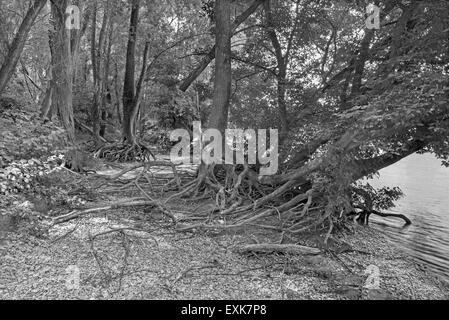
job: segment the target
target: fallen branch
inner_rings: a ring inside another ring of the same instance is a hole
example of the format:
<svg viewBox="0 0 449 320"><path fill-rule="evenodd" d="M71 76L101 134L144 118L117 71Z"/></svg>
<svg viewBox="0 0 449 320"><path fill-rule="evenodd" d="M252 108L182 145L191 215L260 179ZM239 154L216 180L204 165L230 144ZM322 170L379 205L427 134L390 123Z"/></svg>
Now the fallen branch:
<svg viewBox="0 0 449 320"><path fill-rule="evenodd" d="M122 202L117 202L109 204L102 206L90 208L82 210L73 211L65 215L54 218L53 225L60 224L74 219L91 213L95 213L103 211L116 209L120 208L140 206L155 206L157 205L154 201L136 200L138 201Z"/></svg>
<svg viewBox="0 0 449 320"><path fill-rule="evenodd" d="M93 136L94 134L93 129L90 128L84 124L76 118L74 118L74 120L75 124L79 126L81 128L87 131ZM111 142L105 139L106 138L99 136L100 140L104 143L109 143Z"/></svg>
<svg viewBox="0 0 449 320"><path fill-rule="evenodd" d="M321 249L292 244L272 244L267 243L263 244L254 244L241 246L236 250L242 253L254 252L263 253L273 253L273 252L294 254L305 255L316 255L321 253Z"/></svg>
<svg viewBox="0 0 449 320"><path fill-rule="evenodd" d="M148 193L147 193L141 188L137 182L135 182L135 186L142 192L144 196L158 207L161 212L162 213L173 221L174 225L178 224L177 223L177 220L175 216L172 214L170 210L159 202L151 198Z"/></svg>
<svg viewBox="0 0 449 320"><path fill-rule="evenodd" d="M411 221L409 218L402 214L384 213L374 210L370 210L371 213L382 217L393 217L402 219L405 221L405 225L409 225L413 223Z"/></svg>

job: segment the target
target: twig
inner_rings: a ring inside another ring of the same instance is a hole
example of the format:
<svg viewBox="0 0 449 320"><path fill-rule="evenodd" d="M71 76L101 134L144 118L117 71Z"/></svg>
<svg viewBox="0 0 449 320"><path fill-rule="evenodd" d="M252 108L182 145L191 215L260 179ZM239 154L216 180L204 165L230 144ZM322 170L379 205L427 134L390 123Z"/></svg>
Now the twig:
<svg viewBox="0 0 449 320"><path fill-rule="evenodd" d="M65 238L70 235L74 232L75 232L78 227L80 223L80 221L78 221L74 228L69 231L63 235L51 241L50 243L53 244Z"/></svg>
<svg viewBox="0 0 449 320"><path fill-rule="evenodd" d="M170 287L173 288L176 283L184 277L190 272L196 270L201 270L211 268L216 268L220 267L220 265L214 264L213 265L209 265L197 267L191 267L178 275L178 277L172 282Z"/></svg>

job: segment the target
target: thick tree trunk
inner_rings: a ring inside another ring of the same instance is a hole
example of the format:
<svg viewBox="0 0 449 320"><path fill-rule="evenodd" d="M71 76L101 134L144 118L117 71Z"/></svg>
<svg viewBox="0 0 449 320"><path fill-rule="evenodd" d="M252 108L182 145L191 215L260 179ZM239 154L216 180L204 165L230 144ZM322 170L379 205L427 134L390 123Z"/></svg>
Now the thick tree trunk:
<svg viewBox="0 0 449 320"><path fill-rule="evenodd" d="M135 90L135 57L137 34L137 30L139 18L140 0L132 0L132 6L128 42L127 49L125 74L123 94L123 119L122 128L124 141L129 144L135 144L134 125L134 119L133 115L135 114L134 108Z"/></svg>
<svg viewBox="0 0 449 320"><path fill-rule="evenodd" d="M108 80L109 70L109 61L110 47L109 47L107 34L112 27L111 22L109 3L106 3L104 8L102 23L97 44L96 35L97 13L97 4L94 5L92 20L91 53L94 83L94 91L92 111L92 118L94 137L96 143L99 144L101 141L100 137L104 136L105 126L105 119L106 107L105 94Z"/></svg>
<svg viewBox="0 0 449 320"><path fill-rule="evenodd" d="M50 42L52 50L52 83L53 87L52 106L53 110L57 110L61 122L68 135L69 142L73 143L75 139L74 123L72 101L72 81L73 77L72 68L72 59L70 41L70 31L66 26L66 9L69 3L69 0L60 0L57 6L52 2L52 16L53 30L50 34Z"/></svg>
<svg viewBox="0 0 449 320"><path fill-rule="evenodd" d="M28 11L12 43L11 44L9 51L5 58L4 62L0 70L0 95L4 90L8 82L13 74L22 52L28 35L37 17L42 9L46 3L46 0L35 0L34 2Z"/></svg>
<svg viewBox="0 0 449 320"><path fill-rule="evenodd" d="M215 70L213 109L209 123L209 127L217 129L224 134L227 125L231 90L231 44L232 28L230 20L231 10L231 0L221 0L215 2L216 34L216 48L215 59L216 63Z"/></svg>
<svg viewBox="0 0 449 320"><path fill-rule="evenodd" d="M183 80L180 86L180 90L185 92L195 80L196 80L212 61L215 58L216 48L215 45L208 53L200 62L196 68ZM255 0L246 10L235 19L232 25L232 33L236 31L236 30L248 17L252 15L265 0Z"/></svg>

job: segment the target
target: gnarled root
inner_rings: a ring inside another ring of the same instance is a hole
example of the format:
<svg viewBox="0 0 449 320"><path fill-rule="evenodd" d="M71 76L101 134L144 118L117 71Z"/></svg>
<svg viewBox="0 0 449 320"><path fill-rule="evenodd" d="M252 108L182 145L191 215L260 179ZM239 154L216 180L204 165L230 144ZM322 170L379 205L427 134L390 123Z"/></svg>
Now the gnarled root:
<svg viewBox="0 0 449 320"><path fill-rule="evenodd" d="M94 154L95 158L101 158L106 159L109 161L123 162L142 161L150 161L152 157L155 161L155 157L151 150L142 144L136 142L132 144L124 143L107 144L101 147L96 150Z"/></svg>

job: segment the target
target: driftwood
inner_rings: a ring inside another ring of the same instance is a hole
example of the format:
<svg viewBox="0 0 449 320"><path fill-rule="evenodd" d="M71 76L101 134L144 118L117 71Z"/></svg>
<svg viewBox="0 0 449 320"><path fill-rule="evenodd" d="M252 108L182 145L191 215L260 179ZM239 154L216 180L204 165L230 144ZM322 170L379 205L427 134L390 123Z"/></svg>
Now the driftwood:
<svg viewBox="0 0 449 320"><path fill-rule="evenodd" d="M321 249L292 244L272 244L267 243L263 244L256 244L246 245L239 247L237 251L241 253L255 252L262 253L271 253L275 252L280 253L285 253L301 255L316 255L321 253Z"/></svg>

